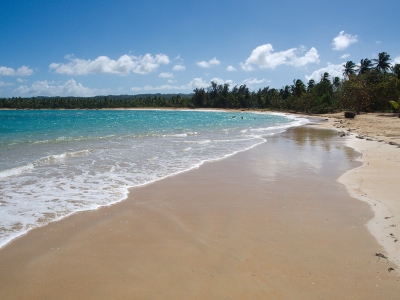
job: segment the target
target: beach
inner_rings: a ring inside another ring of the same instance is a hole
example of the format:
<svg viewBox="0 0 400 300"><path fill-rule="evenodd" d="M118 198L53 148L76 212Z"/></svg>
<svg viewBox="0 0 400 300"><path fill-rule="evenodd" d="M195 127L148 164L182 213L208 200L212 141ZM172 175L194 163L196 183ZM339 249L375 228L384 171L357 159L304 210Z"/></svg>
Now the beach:
<svg viewBox="0 0 400 300"><path fill-rule="evenodd" d="M400 267L400 229L400 203L399 199L400 187L398 183L400 162L400 119L397 114L387 113L373 113L358 115L353 119L344 119L343 114L327 115L328 122L321 123L319 127L334 129L338 131L347 141L348 146L362 153L358 159L363 165L344 174L338 180L347 187L350 194L354 197L369 204L375 215L367 224L369 230L390 255L390 259Z"/></svg>
<svg viewBox="0 0 400 300"><path fill-rule="evenodd" d="M319 124L292 128L282 133L267 137L267 142L224 159L206 163L195 169L140 187L131 189L127 199L117 204L92 211L77 213L64 219L33 230L0 249L0 298L5 299L269 299L396 299L400 292L398 242L400 224L397 198L399 188L396 184L399 172L399 148L386 142L369 141L350 135L341 137L337 131L347 131L347 124L339 125L340 120L334 117Z"/></svg>

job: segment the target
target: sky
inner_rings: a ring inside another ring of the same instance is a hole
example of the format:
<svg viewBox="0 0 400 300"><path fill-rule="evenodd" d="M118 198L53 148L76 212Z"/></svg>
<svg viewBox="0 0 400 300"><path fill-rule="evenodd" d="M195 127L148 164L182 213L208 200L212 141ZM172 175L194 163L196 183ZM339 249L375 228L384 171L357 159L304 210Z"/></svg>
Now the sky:
<svg viewBox="0 0 400 300"><path fill-rule="evenodd" d="M294 79L300 79L306 83L311 79L319 80L322 73L327 72L332 76L342 77L343 65L348 60L358 63L363 58L375 59L380 52L387 52L392 58L391 63L400 63L400 40L398 18L400 10L400 1L350 0L325 1L315 0L290 1L232 0L228 1L128 0L69 1L47 0L3 0L0 4L0 97L65 96L83 96L161 93L190 93L195 89L209 86L210 82L229 83L231 88L245 83L252 92L264 87L277 88L292 84Z"/></svg>

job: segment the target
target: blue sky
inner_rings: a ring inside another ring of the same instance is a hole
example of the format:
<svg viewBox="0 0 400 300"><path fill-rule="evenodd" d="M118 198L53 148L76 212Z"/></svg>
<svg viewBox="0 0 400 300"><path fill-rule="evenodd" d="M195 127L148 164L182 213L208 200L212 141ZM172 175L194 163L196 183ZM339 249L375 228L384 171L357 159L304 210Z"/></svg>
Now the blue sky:
<svg viewBox="0 0 400 300"><path fill-rule="evenodd" d="M363 58L376 58L379 52L386 52L391 55L392 62L400 63L400 40L398 18L400 10L400 1L341 1L286 1L234 1L175 1L137 1L117 0L109 1L5 0L0 3L0 97L51 96L82 96L153 93L191 93L195 87L207 87L211 80L221 83L228 82L231 86L245 84L253 91L267 86L280 88L298 78L306 82L311 78L319 80L320 74L326 71L335 76L341 76L342 66L348 59L357 63Z"/></svg>

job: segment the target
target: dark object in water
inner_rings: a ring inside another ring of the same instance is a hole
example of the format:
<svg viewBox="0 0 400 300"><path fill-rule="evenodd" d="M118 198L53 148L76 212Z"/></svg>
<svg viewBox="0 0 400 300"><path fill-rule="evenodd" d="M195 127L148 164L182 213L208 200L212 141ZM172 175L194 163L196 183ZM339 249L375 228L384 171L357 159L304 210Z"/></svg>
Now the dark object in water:
<svg viewBox="0 0 400 300"><path fill-rule="evenodd" d="M347 110L344 114L345 118L354 118L356 115L356 113L348 111Z"/></svg>

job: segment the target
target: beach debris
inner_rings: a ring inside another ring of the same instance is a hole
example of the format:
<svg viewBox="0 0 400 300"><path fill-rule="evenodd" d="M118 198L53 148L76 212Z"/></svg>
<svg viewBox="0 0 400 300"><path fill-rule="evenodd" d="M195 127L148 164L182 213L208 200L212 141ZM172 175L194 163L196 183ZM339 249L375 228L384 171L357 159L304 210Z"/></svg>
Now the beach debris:
<svg viewBox="0 0 400 300"><path fill-rule="evenodd" d="M364 136L359 135L357 136L355 137L359 139L364 139Z"/></svg>
<svg viewBox="0 0 400 300"><path fill-rule="evenodd" d="M389 273L392 271L396 270L395 269L391 267L390 267L387 269Z"/></svg>
<svg viewBox="0 0 400 300"><path fill-rule="evenodd" d="M380 258L388 259L384 254L380 253L375 253L375 256L379 257L378 262Z"/></svg>
<svg viewBox="0 0 400 300"><path fill-rule="evenodd" d="M345 118L354 118L356 115L356 113L348 111L347 110L344 114Z"/></svg>

